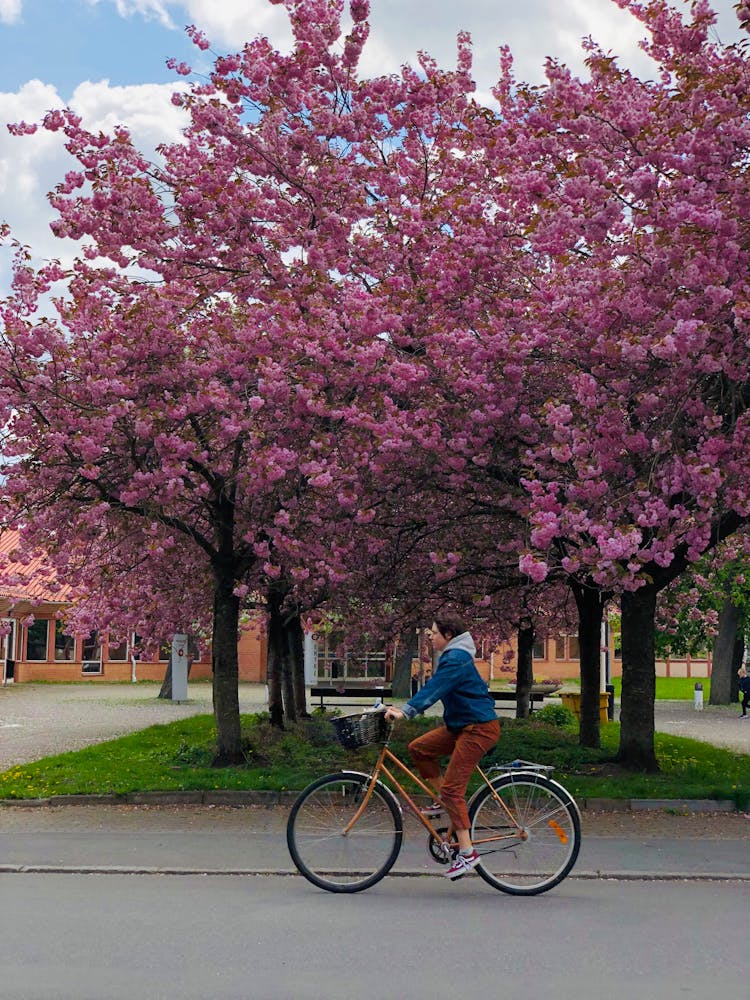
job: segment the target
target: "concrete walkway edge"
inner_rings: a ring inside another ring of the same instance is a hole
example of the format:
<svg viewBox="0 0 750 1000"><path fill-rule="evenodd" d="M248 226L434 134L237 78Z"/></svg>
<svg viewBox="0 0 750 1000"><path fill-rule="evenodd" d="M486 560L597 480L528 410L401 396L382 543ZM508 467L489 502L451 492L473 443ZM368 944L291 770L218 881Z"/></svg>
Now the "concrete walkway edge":
<svg viewBox="0 0 750 1000"><path fill-rule="evenodd" d="M239 791L223 790L191 791L135 792L122 795L114 794L84 794L33 799L0 799L0 808L13 807L17 808L60 807L68 805L165 805L230 806L261 805L267 808L282 807L291 807L300 793L294 790L276 791L252 790ZM586 811L640 812L654 810L684 814L690 813L743 812L735 803L727 800L699 799L637 799L586 798L576 800L580 809Z"/></svg>

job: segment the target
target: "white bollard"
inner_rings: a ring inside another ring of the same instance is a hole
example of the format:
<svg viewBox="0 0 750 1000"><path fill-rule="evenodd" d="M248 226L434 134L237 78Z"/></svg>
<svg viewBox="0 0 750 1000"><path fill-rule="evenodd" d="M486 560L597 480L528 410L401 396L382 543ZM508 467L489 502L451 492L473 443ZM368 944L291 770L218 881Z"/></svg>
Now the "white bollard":
<svg viewBox="0 0 750 1000"><path fill-rule="evenodd" d="M694 686L694 709L697 711L703 711L703 690L702 683L698 682Z"/></svg>

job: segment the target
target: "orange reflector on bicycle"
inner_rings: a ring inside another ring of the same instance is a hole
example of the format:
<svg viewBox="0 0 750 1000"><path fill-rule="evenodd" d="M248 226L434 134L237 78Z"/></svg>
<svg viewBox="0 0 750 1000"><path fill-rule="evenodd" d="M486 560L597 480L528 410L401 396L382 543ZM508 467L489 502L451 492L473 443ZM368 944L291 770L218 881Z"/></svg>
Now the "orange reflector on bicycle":
<svg viewBox="0 0 750 1000"><path fill-rule="evenodd" d="M549 825L554 831L557 835L561 842L561 843L566 844L568 840L567 836L561 826L553 819L549 821Z"/></svg>

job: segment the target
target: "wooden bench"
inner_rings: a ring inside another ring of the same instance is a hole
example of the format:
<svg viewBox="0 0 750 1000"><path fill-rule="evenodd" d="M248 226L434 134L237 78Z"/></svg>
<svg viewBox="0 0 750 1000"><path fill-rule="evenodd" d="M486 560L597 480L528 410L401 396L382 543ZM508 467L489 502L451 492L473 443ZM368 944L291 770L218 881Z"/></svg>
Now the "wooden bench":
<svg viewBox="0 0 750 1000"><path fill-rule="evenodd" d="M355 702L339 700L342 699L360 698L381 699L392 698L392 687L372 686L320 685L310 687L311 698L320 698L319 708L325 710L325 701L336 701L336 703L351 706L355 705L363 708L368 707Z"/></svg>
<svg viewBox="0 0 750 1000"><path fill-rule="evenodd" d="M338 704L350 706L360 703L340 700L356 698L388 699L393 697L392 687L331 685L320 685L310 687L311 698L320 698L319 707L324 710L326 701L334 701ZM490 691L489 693L495 702L516 702L516 691ZM530 704L530 711L534 711L535 705L542 704L546 696L544 692L530 692L529 698Z"/></svg>
<svg viewBox="0 0 750 1000"><path fill-rule="evenodd" d="M515 691L489 691L490 696L496 701L511 702L515 703L517 699L517 695ZM532 691L529 695L529 710L533 713L535 704L542 704L546 696L544 692L536 692Z"/></svg>

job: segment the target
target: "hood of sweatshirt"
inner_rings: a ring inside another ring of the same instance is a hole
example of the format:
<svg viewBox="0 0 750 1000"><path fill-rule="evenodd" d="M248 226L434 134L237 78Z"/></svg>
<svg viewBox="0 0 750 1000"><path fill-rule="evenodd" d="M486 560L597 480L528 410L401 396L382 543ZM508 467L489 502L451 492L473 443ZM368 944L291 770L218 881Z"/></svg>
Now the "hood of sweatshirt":
<svg viewBox="0 0 750 1000"><path fill-rule="evenodd" d="M443 652L451 650L459 650L467 652L473 659L476 653L476 647L470 632L464 632L452 638L444 647Z"/></svg>

